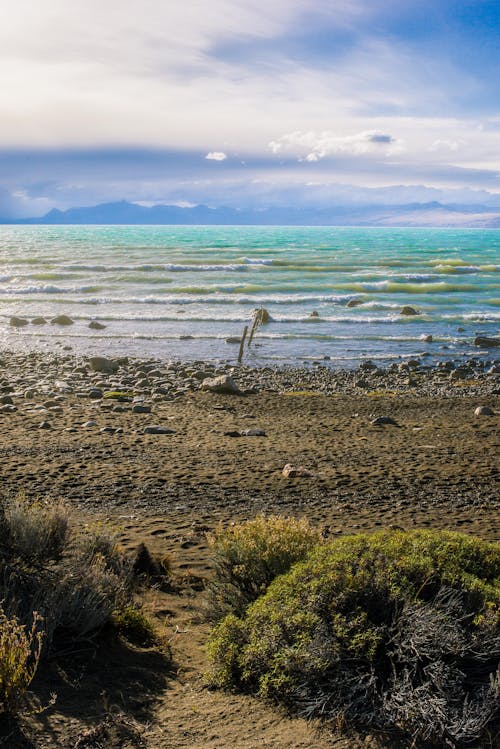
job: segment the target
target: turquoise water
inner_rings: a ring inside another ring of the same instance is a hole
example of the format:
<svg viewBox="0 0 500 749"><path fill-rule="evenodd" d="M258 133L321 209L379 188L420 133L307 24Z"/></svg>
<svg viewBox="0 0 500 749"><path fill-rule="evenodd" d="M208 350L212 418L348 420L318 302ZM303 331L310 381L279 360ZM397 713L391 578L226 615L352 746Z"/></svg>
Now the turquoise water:
<svg viewBox="0 0 500 749"><path fill-rule="evenodd" d="M299 363L329 356L333 364L352 366L365 357L385 361L427 352L433 360L479 353L470 345L475 334L497 335L500 327L500 230L324 228L320 227L174 227L0 226L0 343L4 348L51 349L70 344L75 351L117 353L183 359L225 360L237 357L238 345L226 343L226 338L240 335L256 307L265 306L273 320L258 331L254 346L244 358L249 363ZM70 327L45 326L14 329L7 324L11 315L51 317L67 313L76 323ZM400 316L402 306L411 305L421 313L415 317ZM87 323L96 318L108 326L102 331L89 330ZM433 335L433 343L424 343L419 336ZM359 306L346 306L355 299ZM320 317L309 317L314 309Z"/></svg>

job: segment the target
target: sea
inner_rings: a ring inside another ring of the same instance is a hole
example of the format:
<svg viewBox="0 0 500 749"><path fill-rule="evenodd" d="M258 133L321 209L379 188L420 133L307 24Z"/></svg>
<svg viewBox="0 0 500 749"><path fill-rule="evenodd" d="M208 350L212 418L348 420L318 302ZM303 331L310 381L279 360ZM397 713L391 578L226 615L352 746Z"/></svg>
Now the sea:
<svg viewBox="0 0 500 749"><path fill-rule="evenodd" d="M12 350L65 351L191 361L236 362L240 350L237 341L259 307L265 307L271 320L257 330L250 348L244 347L243 363L256 366L305 365L320 361L331 367L353 368L366 358L381 364L426 355L428 362L483 356L498 360L500 349L483 352L472 344L476 335L497 336L500 329L500 230L462 229L203 226L40 226L0 225L0 348ZM75 322L67 328L51 324L13 328L9 323L11 316L52 318L63 313ZM419 314L411 317L400 314L403 306L412 306ZM107 326L100 331L88 328L93 319Z"/></svg>

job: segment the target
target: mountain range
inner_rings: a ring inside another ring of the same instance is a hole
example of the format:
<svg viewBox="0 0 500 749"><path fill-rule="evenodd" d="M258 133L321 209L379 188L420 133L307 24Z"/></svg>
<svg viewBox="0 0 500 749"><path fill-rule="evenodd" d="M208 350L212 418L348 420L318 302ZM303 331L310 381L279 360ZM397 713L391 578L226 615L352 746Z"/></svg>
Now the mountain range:
<svg viewBox="0 0 500 749"><path fill-rule="evenodd" d="M398 205L341 205L318 209L311 208L271 207L264 210L252 209L239 209L228 207L211 207L204 205L185 207L161 204L149 206L124 201L104 203L93 206L72 208L65 210L53 209L43 216L39 217L10 220L6 218L0 220L4 224L34 224L57 225L83 224L96 225L230 225L359 226L415 227L500 228L500 212L498 208L480 205L447 205L439 202L413 203Z"/></svg>

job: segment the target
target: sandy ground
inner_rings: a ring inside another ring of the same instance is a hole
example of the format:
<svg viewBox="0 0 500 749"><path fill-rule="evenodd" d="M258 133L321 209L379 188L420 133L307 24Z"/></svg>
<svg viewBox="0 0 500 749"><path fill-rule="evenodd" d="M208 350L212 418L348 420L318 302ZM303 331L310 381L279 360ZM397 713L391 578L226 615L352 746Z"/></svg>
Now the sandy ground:
<svg viewBox="0 0 500 749"><path fill-rule="evenodd" d="M4 741L4 747L122 748L147 746L153 749L261 749L403 746L397 739L319 734L316 727L252 698L207 690L202 677L207 667L204 650L208 627L203 620L203 581L210 573L206 534L220 522L240 521L263 511L306 516L329 536L390 526L448 528L498 541L498 415L477 417L473 413L478 404L499 410L498 396L476 397L359 396L261 393L240 397L198 392L173 401L155 404L152 415L110 411L93 402L70 398L60 413L51 414L51 429L39 430L40 416L20 410L2 415L1 470L3 490L10 493L23 489L31 496L61 496L71 500L84 522L91 517L105 518L116 528L124 547L132 552L142 541L157 554L170 554L182 583L177 593L148 592L146 606L172 645L173 660L170 664L155 653L109 644L92 656L78 654L48 665L33 688L43 702L53 690L59 695L53 708L26 721L24 736L15 732ZM286 463L305 466L313 475L294 479L283 478L282 469ZM143 435L146 424L160 424L175 430L174 435ZM390 415L398 426L371 426L371 418ZM225 433L260 428L266 436L230 436ZM111 435L98 431L107 425L124 430ZM81 426L95 420L95 427Z"/></svg>

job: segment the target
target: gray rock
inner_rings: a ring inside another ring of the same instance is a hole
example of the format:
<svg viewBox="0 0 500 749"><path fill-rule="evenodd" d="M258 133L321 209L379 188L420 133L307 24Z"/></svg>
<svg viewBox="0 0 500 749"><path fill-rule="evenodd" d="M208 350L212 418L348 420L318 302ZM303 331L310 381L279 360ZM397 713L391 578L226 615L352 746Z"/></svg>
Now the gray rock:
<svg viewBox="0 0 500 749"><path fill-rule="evenodd" d="M132 411L134 413L150 413L151 411L151 407L152 406L144 404L138 403L134 405L133 404Z"/></svg>
<svg viewBox="0 0 500 749"><path fill-rule="evenodd" d="M419 313L415 308L406 305L405 307L404 305L400 312L401 315L410 316L414 316L419 314Z"/></svg>
<svg viewBox="0 0 500 749"><path fill-rule="evenodd" d="M92 370L96 372L105 373L109 374L114 373L119 370L119 363L110 359L103 357L98 356L96 357L91 357L89 361L90 366Z"/></svg>
<svg viewBox="0 0 500 749"><path fill-rule="evenodd" d="M95 400L100 399L103 397L103 392L101 389L97 388L91 388L88 392L88 397Z"/></svg>
<svg viewBox="0 0 500 749"><path fill-rule="evenodd" d="M18 409L15 405L11 404L7 404L0 406L0 413L12 413L17 411Z"/></svg>
<svg viewBox="0 0 500 749"><path fill-rule="evenodd" d="M43 317L36 317L31 320L31 324L34 325L38 326L47 324L47 320Z"/></svg>
<svg viewBox="0 0 500 749"><path fill-rule="evenodd" d="M421 340L428 343L433 342L433 336L430 334L421 334L420 336L420 340Z"/></svg>
<svg viewBox="0 0 500 749"><path fill-rule="evenodd" d="M495 415L493 410L487 406L480 406L475 409L474 414L476 416L493 416Z"/></svg>
<svg viewBox="0 0 500 749"><path fill-rule="evenodd" d="M207 378L202 382L201 389L207 391L216 393L241 395L241 391L233 379L228 375L221 375L214 378Z"/></svg>
<svg viewBox="0 0 500 749"><path fill-rule="evenodd" d="M11 396L9 395L3 395L1 396L0 397L0 404L5 405L11 405L13 404L13 400Z"/></svg>
<svg viewBox="0 0 500 749"><path fill-rule="evenodd" d="M51 319L50 323L53 325L69 326L73 324L74 322L73 320L66 315L62 314L55 317Z"/></svg>
<svg viewBox="0 0 500 749"><path fill-rule="evenodd" d="M170 429L166 427L159 425L149 425L144 427L143 434L149 434L158 435L162 434L166 435L175 434L175 430Z"/></svg>
<svg viewBox="0 0 500 749"><path fill-rule="evenodd" d="M102 330L106 328L106 325L103 324L93 320L89 323L88 327L91 329L96 330Z"/></svg>
<svg viewBox="0 0 500 749"><path fill-rule="evenodd" d="M91 428L97 426L97 422L93 420L88 420L90 421L85 422L82 426L86 428Z"/></svg>
<svg viewBox="0 0 500 749"><path fill-rule="evenodd" d="M358 299L352 299L347 302L347 308L354 308L361 305L363 303L362 300Z"/></svg>
<svg viewBox="0 0 500 749"><path fill-rule="evenodd" d="M400 426L392 417L388 416L381 416L373 419L370 423L373 426L381 426L385 425Z"/></svg>
<svg viewBox="0 0 500 749"><path fill-rule="evenodd" d="M45 429L45 430L53 428L52 427L49 421L42 421L39 425L38 429Z"/></svg>
<svg viewBox="0 0 500 749"><path fill-rule="evenodd" d="M241 436L258 437L263 437L267 436L265 431L262 429L255 428L251 428L249 429L243 430L240 432Z"/></svg>

